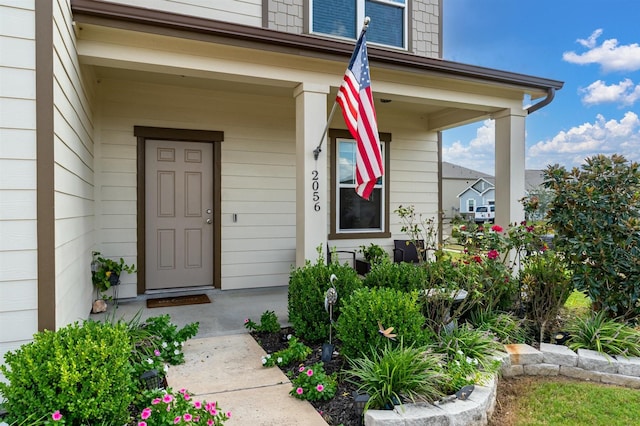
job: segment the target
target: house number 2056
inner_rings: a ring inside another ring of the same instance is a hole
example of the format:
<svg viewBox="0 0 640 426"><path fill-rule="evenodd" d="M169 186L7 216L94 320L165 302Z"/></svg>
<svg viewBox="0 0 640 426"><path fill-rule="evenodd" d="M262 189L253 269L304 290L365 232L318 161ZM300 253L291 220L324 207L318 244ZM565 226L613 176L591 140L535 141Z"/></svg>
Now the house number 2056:
<svg viewBox="0 0 640 426"><path fill-rule="evenodd" d="M311 186L312 190L312 196L314 204L314 210L316 211L320 211L321 209L319 201L320 200L319 191L319 180L318 176L319 174L317 170L313 170L312 173L312 182Z"/></svg>

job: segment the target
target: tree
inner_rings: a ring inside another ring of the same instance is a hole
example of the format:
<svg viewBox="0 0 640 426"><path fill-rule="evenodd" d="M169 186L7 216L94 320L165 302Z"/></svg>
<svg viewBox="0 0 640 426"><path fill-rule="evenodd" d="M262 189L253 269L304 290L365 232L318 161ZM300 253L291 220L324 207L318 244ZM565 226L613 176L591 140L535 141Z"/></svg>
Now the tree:
<svg viewBox="0 0 640 426"><path fill-rule="evenodd" d="M549 207L548 218L556 233L554 241L557 251L563 253L569 267L573 272L573 284L576 289L587 292L593 302L594 311L603 311L611 318L619 317L628 320L640 316L640 177L639 164L627 161L622 155L611 156L597 155L586 159L585 164L570 171L557 165L548 167L544 174L545 179L544 186L554 192L554 197Z"/></svg>

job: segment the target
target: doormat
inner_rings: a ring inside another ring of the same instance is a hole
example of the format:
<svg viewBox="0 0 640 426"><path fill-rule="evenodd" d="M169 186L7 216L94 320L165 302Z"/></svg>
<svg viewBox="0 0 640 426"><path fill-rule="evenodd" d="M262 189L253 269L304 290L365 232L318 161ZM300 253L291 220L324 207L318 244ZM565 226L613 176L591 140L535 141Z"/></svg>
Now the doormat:
<svg viewBox="0 0 640 426"><path fill-rule="evenodd" d="M194 295L180 296L152 299L147 299L147 308L168 307L211 303L211 302L208 296L204 294Z"/></svg>

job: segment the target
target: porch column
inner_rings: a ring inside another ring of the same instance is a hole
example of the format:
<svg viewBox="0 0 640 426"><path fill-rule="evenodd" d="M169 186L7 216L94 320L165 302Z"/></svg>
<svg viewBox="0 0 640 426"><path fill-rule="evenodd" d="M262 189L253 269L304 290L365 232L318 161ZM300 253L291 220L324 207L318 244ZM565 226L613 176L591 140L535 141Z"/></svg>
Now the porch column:
<svg viewBox="0 0 640 426"><path fill-rule="evenodd" d="M505 227L514 223L519 223L524 220L524 208L519 201L525 196L525 124L526 110L514 108L502 111L494 116L495 120L495 174L496 210L495 223Z"/></svg>
<svg viewBox="0 0 640 426"><path fill-rule="evenodd" d="M315 263L318 256L316 249L320 245L326 255L327 246L328 194L327 188L330 180L328 175L327 158L329 150L326 136L322 146L322 150L316 162L314 158L314 150L318 145L326 124L327 114L327 95L330 91L328 86L317 84L302 83L294 89L294 95L296 102L296 264L299 268L304 265L307 258Z"/></svg>

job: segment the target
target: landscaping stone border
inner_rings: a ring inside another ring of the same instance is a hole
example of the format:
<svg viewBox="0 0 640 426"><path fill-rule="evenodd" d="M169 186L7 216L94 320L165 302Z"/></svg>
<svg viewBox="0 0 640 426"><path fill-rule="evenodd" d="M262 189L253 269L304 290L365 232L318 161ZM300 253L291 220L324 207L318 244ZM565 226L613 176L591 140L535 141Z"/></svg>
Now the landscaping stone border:
<svg viewBox="0 0 640 426"><path fill-rule="evenodd" d="M539 350L525 344L505 345L505 352L497 355L498 359L502 362L501 375L507 377L522 375L547 376L564 376L577 379L640 389L640 357L611 356L590 350L580 349L576 353L565 346L542 343ZM442 404L432 404L420 403L395 406L393 410L367 410L364 415L364 426L482 426L486 425L495 407L497 388L497 378L493 378L484 386L476 386L468 400L451 402Z"/></svg>

